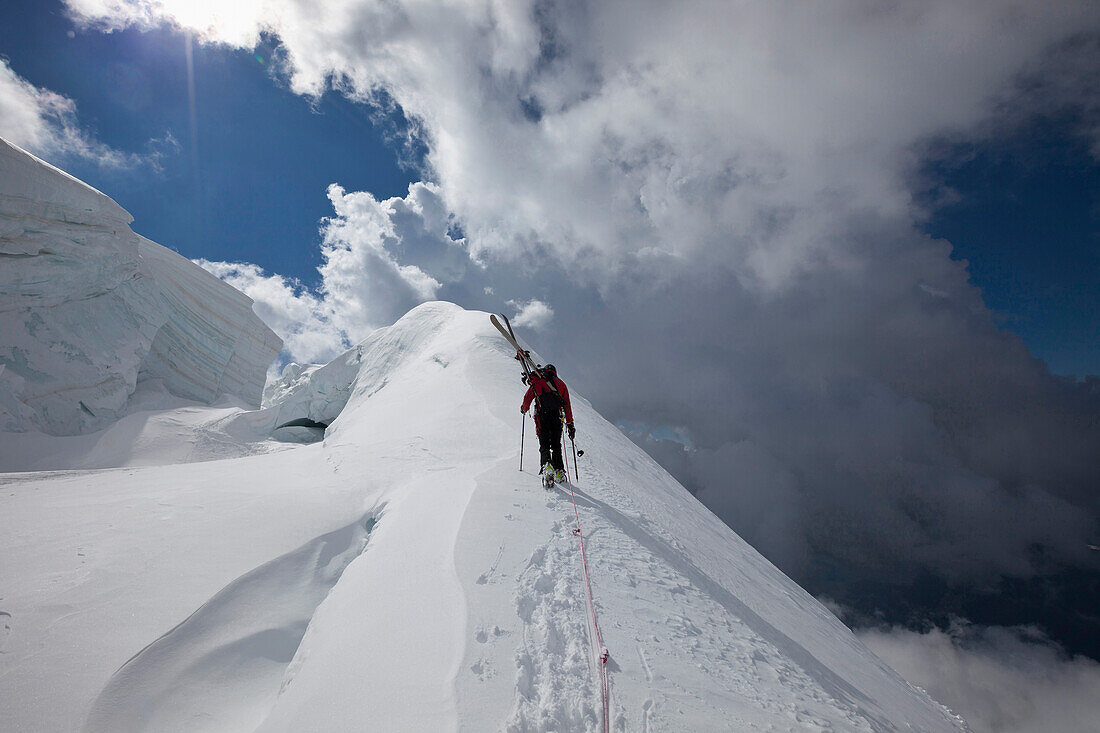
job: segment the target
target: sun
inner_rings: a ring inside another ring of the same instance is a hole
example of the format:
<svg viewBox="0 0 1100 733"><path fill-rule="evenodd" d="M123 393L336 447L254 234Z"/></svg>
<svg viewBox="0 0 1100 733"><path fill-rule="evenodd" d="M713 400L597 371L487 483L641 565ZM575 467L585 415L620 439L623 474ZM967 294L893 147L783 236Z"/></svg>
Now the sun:
<svg viewBox="0 0 1100 733"><path fill-rule="evenodd" d="M191 31L200 40L246 47L255 45L260 30L265 3L257 0L155 0L145 7L150 14L169 19L183 30Z"/></svg>

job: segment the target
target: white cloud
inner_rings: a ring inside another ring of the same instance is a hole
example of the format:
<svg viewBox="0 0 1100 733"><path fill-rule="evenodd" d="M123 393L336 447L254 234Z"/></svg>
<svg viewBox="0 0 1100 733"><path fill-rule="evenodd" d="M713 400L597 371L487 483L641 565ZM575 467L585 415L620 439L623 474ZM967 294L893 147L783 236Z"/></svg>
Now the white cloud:
<svg viewBox="0 0 1100 733"><path fill-rule="evenodd" d="M1043 66L1049 48L1098 29L1100 10L1088 0L1029 2L924 0L871 7L861 0L825 4L700 2L688 8L661 2L538 3L485 0L456 4L354 0L273 0L241 4L163 0L68 0L71 11L86 22L115 27L168 22L190 29L209 41L248 46L265 30L276 34L285 49L285 71L294 90L314 95L331 86L359 99L376 99L382 90L417 124L429 145L428 163L445 207L458 215L476 258L494 253L523 265L549 256L569 267L571 277L603 288L608 276L655 257L715 268L745 287L769 289L793 285L806 270L861 267L862 253L842 237L852 218L870 212L908 226L913 211L909 179L917 148L929 138L973 129L991 117L1025 71L1056 79L1061 68ZM1031 100L1043 104L1071 104L1072 93Z"/></svg>
<svg viewBox="0 0 1100 733"><path fill-rule="evenodd" d="M553 320L554 310L546 303L539 300L532 300L525 302L519 302L512 300L507 303L518 310L511 322L521 327L529 327L535 330L542 330Z"/></svg>
<svg viewBox="0 0 1100 733"><path fill-rule="evenodd" d="M371 100L382 89L420 124L430 145L429 162L446 206L459 215L475 249L528 254L538 247L594 278L647 252L714 260L745 283L772 288L790 282L801 269L858 264L848 246L823 236L855 211L907 219L912 202L906 178L914 147L930 136L968 129L986 120L1021 72L1030 71L1053 45L1098 27L1096 4L1085 1L1027 2L927 0L870 7L858 0L823 5L701 2L688 9L662 2L541 3L486 0L450 5L410 2L270 0L225 8L225 3L160 0L68 0L77 17L110 27L172 22L215 42L248 46L266 29L278 35L286 52L285 69L295 90L314 95L333 85L350 95Z"/></svg>
<svg viewBox="0 0 1100 733"><path fill-rule="evenodd" d="M946 632L936 629L924 634L899 628L857 631L860 640L912 683L926 690L932 697L963 717L975 733L1086 733L1095 730L1100 716L1100 664L1084 657L1071 657L1033 628L977 627L958 622Z"/></svg>
<svg viewBox="0 0 1100 733"><path fill-rule="evenodd" d="M368 193L348 193L335 184L327 191L335 213L321 224L323 264L318 268L322 280L316 291L251 264L202 261L197 263L254 299L257 314L284 339L284 355L288 360L311 363L327 361L380 325L388 325L417 304L437 297L443 284L424 268L448 279L461 279L470 263L462 240L449 235L449 220L432 184L411 184L408 195L380 201Z"/></svg>
<svg viewBox="0 0 1100 733"><path fill-rule="evenodd" d="M451 237L449 216L440 199L437 187L429 183L410 184L408 195L380 201L368 192L347 193L338 185L329 186L328 194L336 213L322 224L322 254L325 261L319 269L322 276L321 292L326 300L332 302L337 322L350 334L391 323L417 304L438 297L445 283L461 280L472 265L463 240Z"/></svg>
<svg viewBox="0 0 1100 733"><path fill-rule="evenodd" d="M150 142L151 154L139 155L116 150L100 141L78 124L75 102L69 98L45 88L37 87L15 73L4 59L0 58L0 136L16 145L40 156L54 158L76 157L86 159L108 168L129 168L144 164L157 165L164 149L175 149L176 144L169 134L164 140Z"/></svg>

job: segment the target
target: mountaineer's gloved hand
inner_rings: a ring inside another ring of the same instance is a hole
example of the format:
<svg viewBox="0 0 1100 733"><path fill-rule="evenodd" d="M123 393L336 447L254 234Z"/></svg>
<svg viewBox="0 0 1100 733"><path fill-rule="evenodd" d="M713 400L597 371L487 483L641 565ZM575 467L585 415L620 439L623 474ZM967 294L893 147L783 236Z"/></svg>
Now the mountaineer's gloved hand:
<svg viewBox="0 0 1100 733"><path fill-rule="evenodd" d="M520 410L522 412L520 413L525 415L527 411L525 408L521 407Z"/></svg>
<svg viewBox="0 0 1100 733"><path fill-rule="evenodd" d="M566 426L569 438L572 440L575 438L575 428L573 422L568 422Z"/></svg>

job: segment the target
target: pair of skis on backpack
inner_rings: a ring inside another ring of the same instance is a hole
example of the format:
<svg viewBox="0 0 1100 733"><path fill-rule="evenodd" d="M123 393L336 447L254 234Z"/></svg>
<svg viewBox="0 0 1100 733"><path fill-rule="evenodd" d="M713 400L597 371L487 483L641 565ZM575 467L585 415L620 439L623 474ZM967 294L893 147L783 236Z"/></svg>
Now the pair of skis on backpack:
<svg viewBox="0 0 1100 733"><path fill-rule="evenodd" d="M530 352L520 346L516 337L506 316L500 313L500 318L495 314L491 314L490 319L492 323L502 335L516 351L516 360L520 362L522 369L522 380L524 384L530 384L531 379L538 367L530 356ZM501 324L500 319L504 320L504 325Z"/></svg>

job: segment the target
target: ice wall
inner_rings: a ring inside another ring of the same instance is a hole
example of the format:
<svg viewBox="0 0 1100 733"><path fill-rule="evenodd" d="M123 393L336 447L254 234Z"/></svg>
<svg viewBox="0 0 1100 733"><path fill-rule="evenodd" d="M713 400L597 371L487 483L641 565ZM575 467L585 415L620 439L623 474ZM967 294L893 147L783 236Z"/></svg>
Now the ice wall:
<svg viewBox="0 0 1100 733"><path fill-rule="evenodd" d="M251 299L183 257L132 232L131 215L106 195L0 138L0 431L38 429L58 436L96 430L122 415L139 379L159 378L174 395L209 402L221 394L232 394L259 405L267 367L281 349L281 340L253 313Z"/></svg>
<svg viewBox="0 0 1100 733"><path fill-rule="evenodd" d="M332 423L345 407L351 394L353 382L362 367L371 336L358 345L348 350L326 365L301 365L294 363L287 364L280 378L269 384L264 395L264 407L275 412L274 426L299 418L307 418L327 425Z"/></svg>

